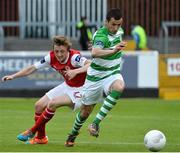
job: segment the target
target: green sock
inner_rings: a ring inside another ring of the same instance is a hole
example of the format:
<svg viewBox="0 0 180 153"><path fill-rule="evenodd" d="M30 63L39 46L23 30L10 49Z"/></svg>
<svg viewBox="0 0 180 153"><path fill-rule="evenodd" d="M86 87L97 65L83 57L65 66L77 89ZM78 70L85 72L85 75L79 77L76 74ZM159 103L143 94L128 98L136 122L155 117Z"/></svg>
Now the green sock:
<svg viewBox="0 0 180 153"><path fill-rule="evenodd" d="M99 123L105 118L108 113L115 105L117 101L121 95L123 93L113 90L105 99L103 105L101 107L99 112L96 116L95 121L94 119L93 123L97 124L101 124Z"/></svg>
<svg viewBox="0 0 180 153"><path fill-rule="evenodd" d="M79 112L76 117L73 127L71 134L76 135L80 134L79 133L79 131L86 119L87 118L81 117L80 112Z"/></svg>

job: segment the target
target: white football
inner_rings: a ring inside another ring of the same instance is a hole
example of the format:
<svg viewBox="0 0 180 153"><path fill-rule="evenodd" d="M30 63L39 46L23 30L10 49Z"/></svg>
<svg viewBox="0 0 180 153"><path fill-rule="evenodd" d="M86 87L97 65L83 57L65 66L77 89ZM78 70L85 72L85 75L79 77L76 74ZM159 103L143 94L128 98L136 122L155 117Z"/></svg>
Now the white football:
<svg viewBox="0 0 180 153"><path fill-rule="evenodd" d="M156 130L152 130L150 131L145 135L144 139L144 143L147 149L154 152L161 151L159 150L163 149L166 143L166 138L164 134L160 131Z"/></svg>

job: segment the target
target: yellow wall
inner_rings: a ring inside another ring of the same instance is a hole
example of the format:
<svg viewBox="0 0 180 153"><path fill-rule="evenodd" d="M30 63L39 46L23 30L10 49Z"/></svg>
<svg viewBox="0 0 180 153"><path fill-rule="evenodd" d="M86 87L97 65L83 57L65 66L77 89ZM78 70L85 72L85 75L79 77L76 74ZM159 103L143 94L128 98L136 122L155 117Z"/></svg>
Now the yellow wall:
<svg viewBox="0 0 180 153"><path fill-rule="evenodd" d="M167 71L167 59L170 58L175 57L179 57L180 59L180 54L172 54L174 55L170 54L172 55L160 55L159 58L159 86L162 87L180 87L180 76L168 76Z"/></svg>
<svg viewBox="0 0 180 153"><path fill-rule="evenodd" d="M135 41L133 40L123 40L127 42L127 47L126 45L125 49L122 50L129 51L135 51L136 45L135 46ZM150 50L148 48L144 50L141 51L145 51Z"/></svg>
<svg viewBox="0 0 180 153"><path fill-rule="evenodd" d="M170 58L180 58L180 54L170 54L172 55L168 54L170 55L160 55L159 58L159 96L160 98L169 99L180 99L180 76L168 76L167 69L167 59Z"/></svg>
<svg viewBox="0 0 180 153"><path fill-rule="evenodd" d="M122 50L125 50L131 51L135 50L136 47L135 42L134 40L125 40L127 43L127 47L126 45L125 49Z"/></svg>

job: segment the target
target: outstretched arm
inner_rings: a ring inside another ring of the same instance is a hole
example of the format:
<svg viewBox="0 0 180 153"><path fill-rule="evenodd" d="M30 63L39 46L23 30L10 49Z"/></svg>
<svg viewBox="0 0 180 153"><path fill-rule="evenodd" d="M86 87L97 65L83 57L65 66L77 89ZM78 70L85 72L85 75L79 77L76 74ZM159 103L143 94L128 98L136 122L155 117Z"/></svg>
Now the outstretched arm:
<svg viewBox="0 0 180 153"><path fill-rule="evenodd" d="M37 70L34 65L32 65L28 67L21 70L16 73L9 75L5 76L2 78L2 82L15 79L16 78L17 78L30 75L31 74L35 71Z"/></svg>

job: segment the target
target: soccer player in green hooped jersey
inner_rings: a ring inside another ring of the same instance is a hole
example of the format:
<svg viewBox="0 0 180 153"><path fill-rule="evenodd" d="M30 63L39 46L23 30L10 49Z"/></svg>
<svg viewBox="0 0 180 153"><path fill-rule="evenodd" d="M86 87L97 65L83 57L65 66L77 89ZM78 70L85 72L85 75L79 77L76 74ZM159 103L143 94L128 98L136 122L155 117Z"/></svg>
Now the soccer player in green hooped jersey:
<svg viewBox="0 0 180 153"><path fill-rule="evenodd" d="M120 73L120 65L122 53L121 50L126 46L126 42L122 41L123 31L121 27L123 21L120 9L111 9L107 14L105 23L104 27L103 27L96 31L93 37L92 56L93 57L92 62L89 68L88 68L86 80L84 85L82 94L83 94L82 102L83 104L80 111L77 115L71 132L68 137L65 143L66 146L69 147L73 146L80 129L87 118L92 111L96 103L98 103L104 91L106 97L100 110L93 121L88 128L90 135L97 137L99 134L99 126L100 122L104 119L109 111L115 106L116 102L121 95L125 86L125 84L122 76Z"/></svg>

